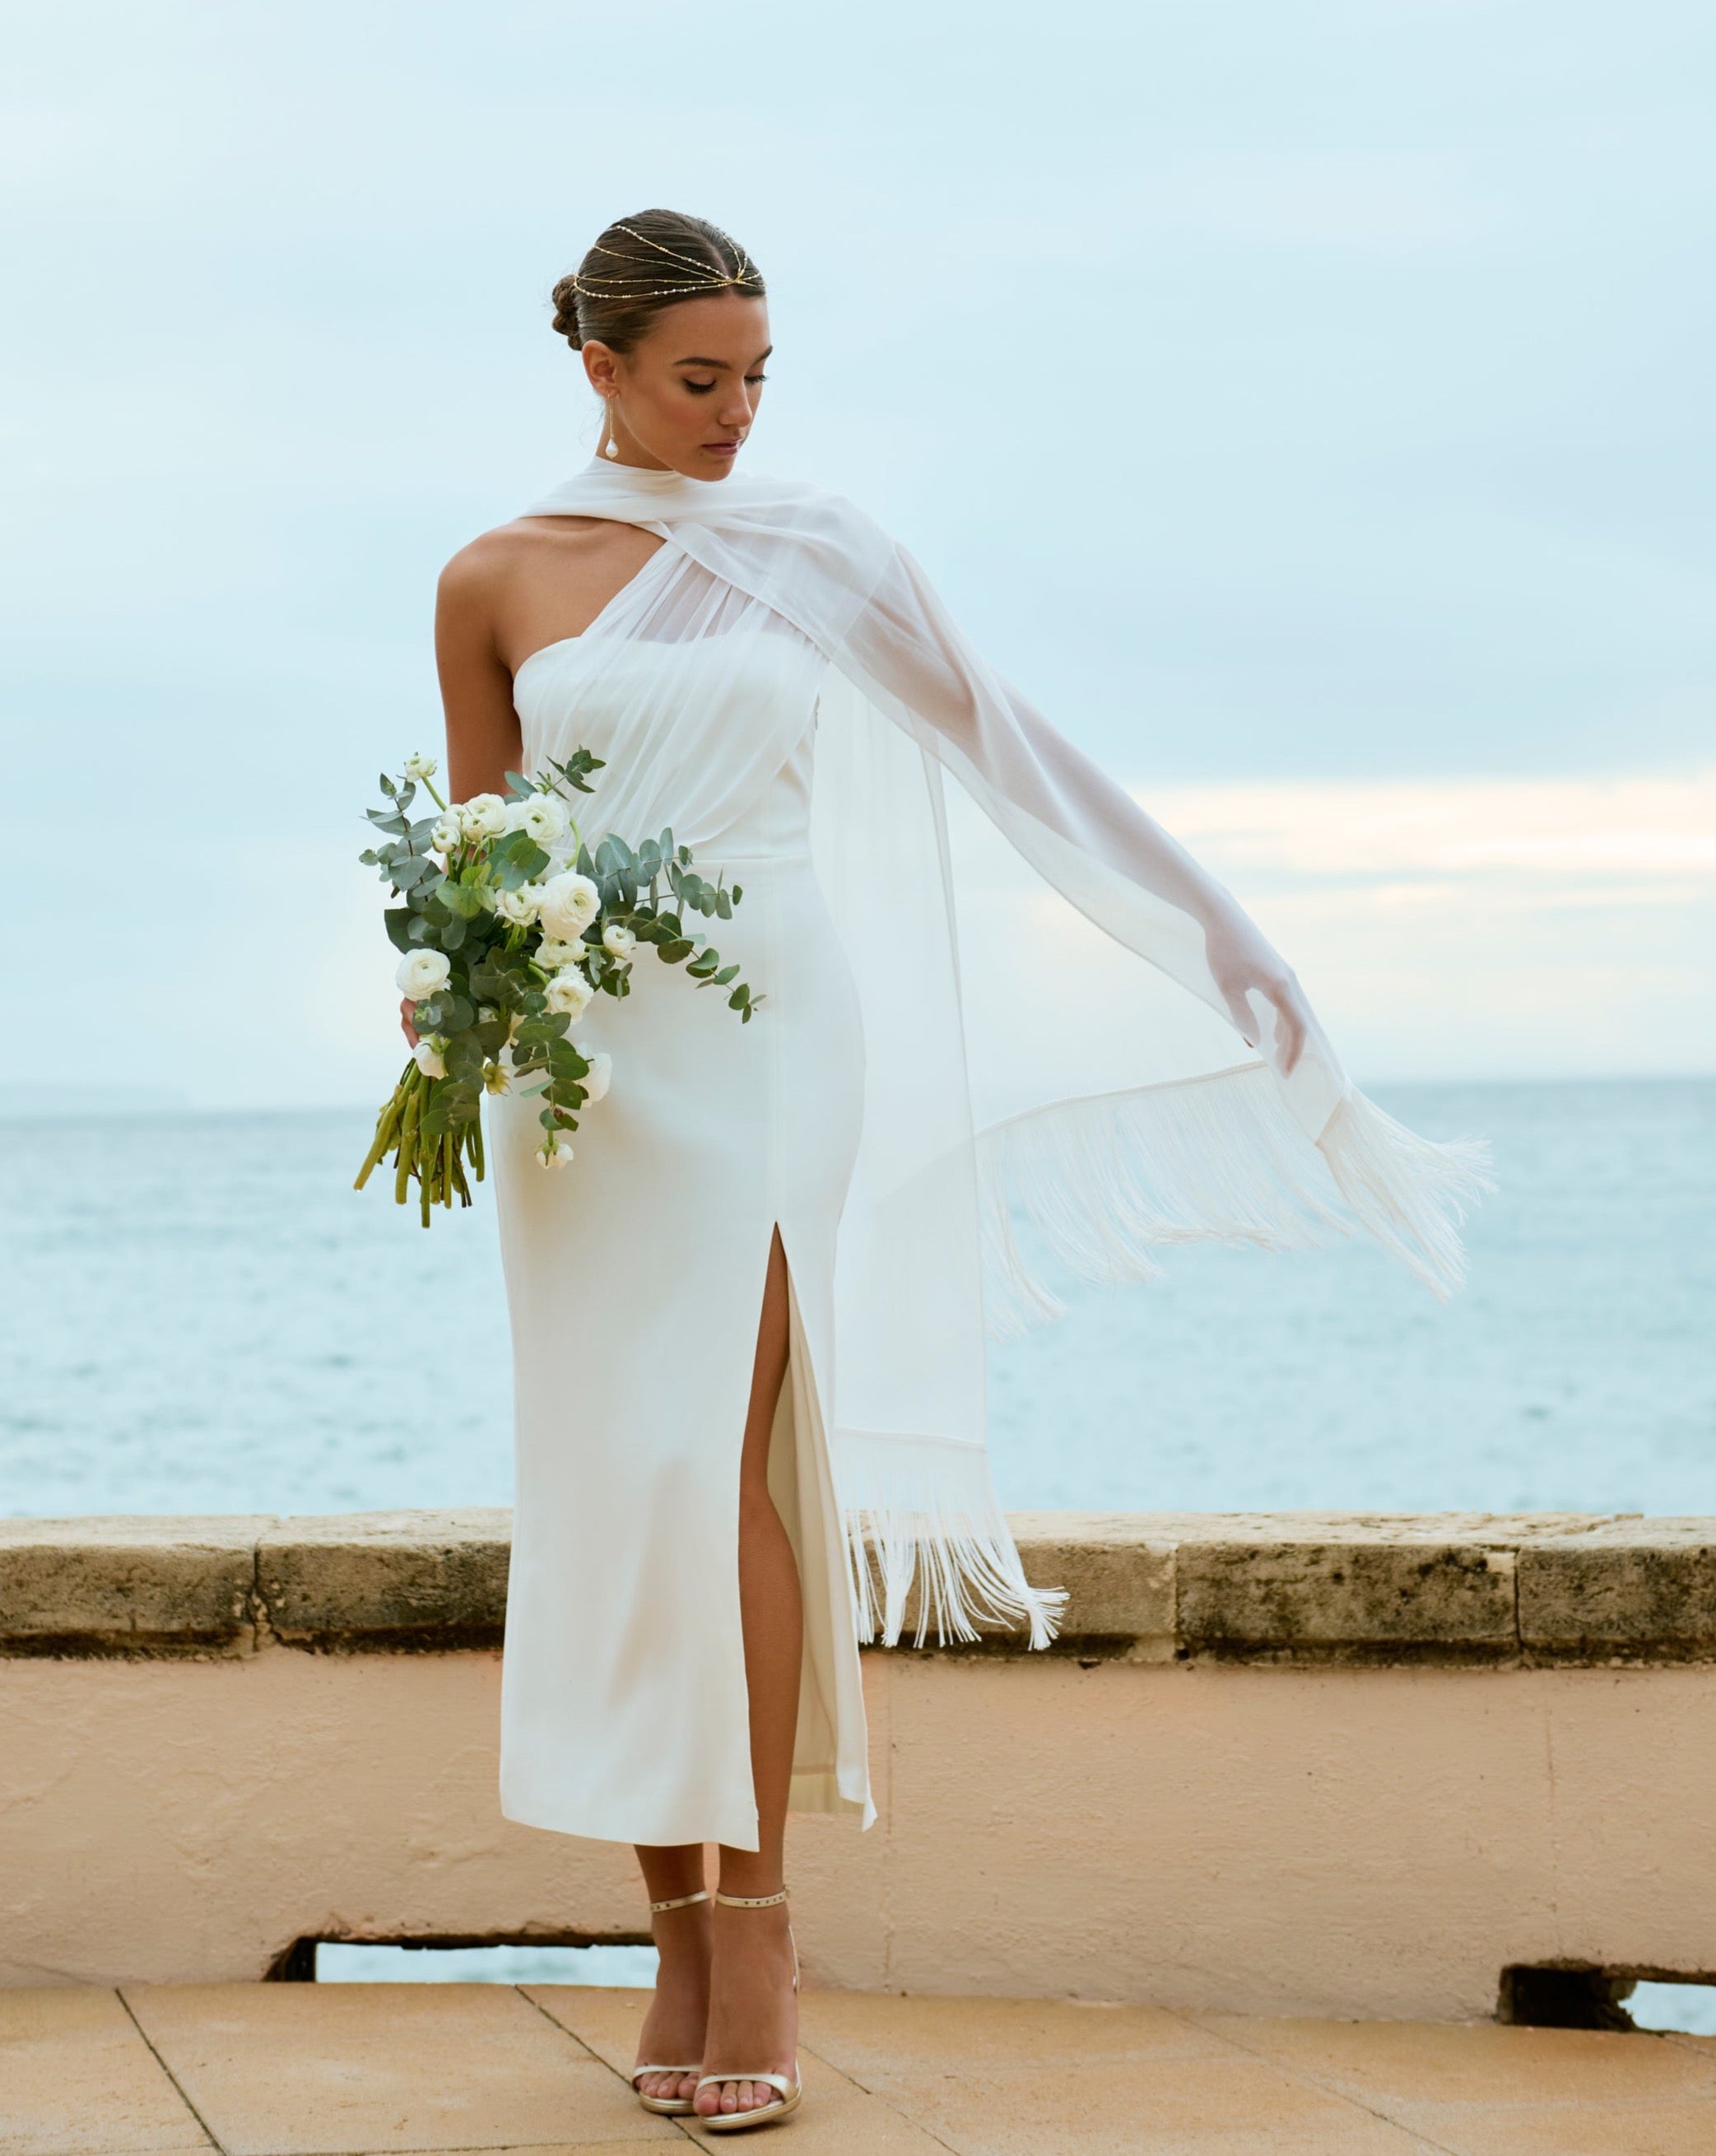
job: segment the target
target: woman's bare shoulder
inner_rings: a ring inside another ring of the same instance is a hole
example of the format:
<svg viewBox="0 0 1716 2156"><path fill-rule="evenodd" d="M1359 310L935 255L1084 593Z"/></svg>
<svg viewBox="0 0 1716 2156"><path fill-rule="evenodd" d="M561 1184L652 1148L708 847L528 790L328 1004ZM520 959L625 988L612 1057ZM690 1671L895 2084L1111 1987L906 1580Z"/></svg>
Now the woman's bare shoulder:
<svg viewBox="0 0 1716 2156"><path fill-rule="evenodd" d="M444 565L439 579L443 598L458 601L496 595L550 564L557 581L586 567L599 579L608 564L640 560L653 551L659 540L633 526L597 516L524 516L479 534L458 550Z"/></svg>
<svg viewBox="0 0 1716 2156"><path fill-rule="evenodd" d="M523 517L484 531L459 548L448 560L439 574L442 590L457 595L491 588L521 563L556 546L555 536L542 529L548 520Z"/></svg>

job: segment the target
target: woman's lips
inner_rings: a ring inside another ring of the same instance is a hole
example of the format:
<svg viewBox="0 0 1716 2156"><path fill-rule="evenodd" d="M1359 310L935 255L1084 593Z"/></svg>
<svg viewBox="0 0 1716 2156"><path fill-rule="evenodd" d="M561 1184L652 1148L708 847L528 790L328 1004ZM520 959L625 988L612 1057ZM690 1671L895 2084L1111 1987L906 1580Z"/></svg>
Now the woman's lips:
<svg viewBox="0 0 1716 2156"><path fill-rule="evenodd" d="M707 453L720 455L733 455L741 445L742 438L733 438L703 445Z"/></svg>

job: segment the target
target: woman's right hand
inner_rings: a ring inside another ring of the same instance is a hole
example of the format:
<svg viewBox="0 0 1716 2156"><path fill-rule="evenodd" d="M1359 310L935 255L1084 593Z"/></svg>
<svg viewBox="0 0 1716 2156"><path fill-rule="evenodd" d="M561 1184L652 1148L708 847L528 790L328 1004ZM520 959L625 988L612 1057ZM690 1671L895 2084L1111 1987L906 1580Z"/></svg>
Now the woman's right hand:
<svg viewBox="0 0 1716 2156"><path fill-rule="evenodd" d="M415 1050L419 1037L413 1022L415 1003L412 999L402 999L400 1007L402 1027L409 1045Z"/></svg>
<svg viewBox="0 0 1716 2156"><path fill-rule="evenodd" d="M1237 908L1206 925L1206 957L1214 980L1226 1001L1233 1022L1250 1045L1258 1031L1258 1021L1246 997L1255 988L1275 1009L1275 1048L1282 1075L1292 1073L1306 1044L1313 1014L1296 975L1247 916Z"/></svg>

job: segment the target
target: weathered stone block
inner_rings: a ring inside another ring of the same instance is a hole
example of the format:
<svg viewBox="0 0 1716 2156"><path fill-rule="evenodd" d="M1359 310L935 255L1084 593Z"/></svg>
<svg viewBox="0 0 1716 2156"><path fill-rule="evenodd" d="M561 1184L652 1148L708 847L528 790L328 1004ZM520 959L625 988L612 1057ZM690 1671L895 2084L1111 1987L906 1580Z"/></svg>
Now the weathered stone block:
<svg viewBox="0 0 1716 2156"><path fill-rule="evenodd" d="M1707 1518L1621 1520L1594 1525L1586 1532L1544 1538L1521 1549L1519 1594L1521 1641L1535 1657L1582 1660L1620 1658L1680 1661L1716 1658L1716 1522Z"/></svg>
<svg viewBox="0 0 1716 2156"><path fill-rule="evenodd" d="M1034 1586L1065 1588L1068 1595L1059 1635L1069 1641L1171 1641L1176 1623L1176 1538L1154 1515L1037 1511L1008 1515L1027 1576Z"/></svg>
<svg viewBox="0 0 1716 2156"><path fill-rule="evenodd" d="M1183 1652L1224 1660L1307 1660L1320 1661L1502 1661L1518 1654L1514 1605L1515 1552L1469 1519L1329 1514L1206 1519L1189 1523L1176 1556L1178 1635Z"/></svg>
<svg viewBox="0 0 1716 2156"><path fill-rule="evenodd" d="M243 1651L254 1639L252 1602L256 1540L270 1517L259 1516L90 1517L65 1520L0 1519L0 1651L8 1654L131 1654Z"/></svg>
<svg viewBox="0 0 1716 2156"><path fill-rule="evenodd" d="M281 1519L262 1537L258 1547L257 1585L269 1629L285 1643L336 1648L387 1646L440 1650L499 1644L503 1635L511 1517L505 1508L469 1508Z"/></svg>

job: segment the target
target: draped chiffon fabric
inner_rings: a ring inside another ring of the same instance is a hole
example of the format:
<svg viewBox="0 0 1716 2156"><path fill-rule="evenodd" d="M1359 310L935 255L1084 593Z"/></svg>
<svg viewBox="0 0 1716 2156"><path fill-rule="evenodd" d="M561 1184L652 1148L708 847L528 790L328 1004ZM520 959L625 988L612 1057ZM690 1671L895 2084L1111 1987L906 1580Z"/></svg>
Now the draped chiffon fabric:
<svg viewBox="0 0 1716 2156"><path fill-rule="evenodd" d="M716 941L764 1001L753 1024L645 953L624 1001L597 998L573 1036L613 1055L612 1090L586 1114L569 1170L537 1166L535 1102L515 1094L489 1106L516 1380L517 1496L503 1679L501 1797L508 1817L597 1838L756 1846L737 1573L739 1457L770 1241L778 1227L791 1276L790 1368L771 1437L769 1480L801 1568L807 1630L791 1802L871 1820L858 1641L969 1638L994 1622L1050 1640L1064 1596L1026 1578L993 1487L986 1449L985 1336L1055 1313L1054 1283L1014 1230L1021 1215L1056 1265L1089 1279L1150 1278L1161 1245L1206 1238L1284 1250L1364 1229L1440 1296L1461 1278L1460 1209L1488 1185L1481 1144L1422 1139L1353 1087L1319 1024L1288 1074L1255 991L1241 1024L1205 956L1211 922L1265 961L1281 963L1230 894L976 654L909 554L848 501L799 483L742 475L713 483L597 462L525 512L613 518L650 530L663 542L583 633L531 655L515 679L526 772L586 746L602 757L584 835L674 834L745 892ZM990 989L961 977L946 774L1074 927L1099 930L1104 993L1126 1017L1118 1083L1082 1088L1077 1064L1022 1071ZM1009 1112L979 1130L973 1096L1006 1098Z"/></svg>

